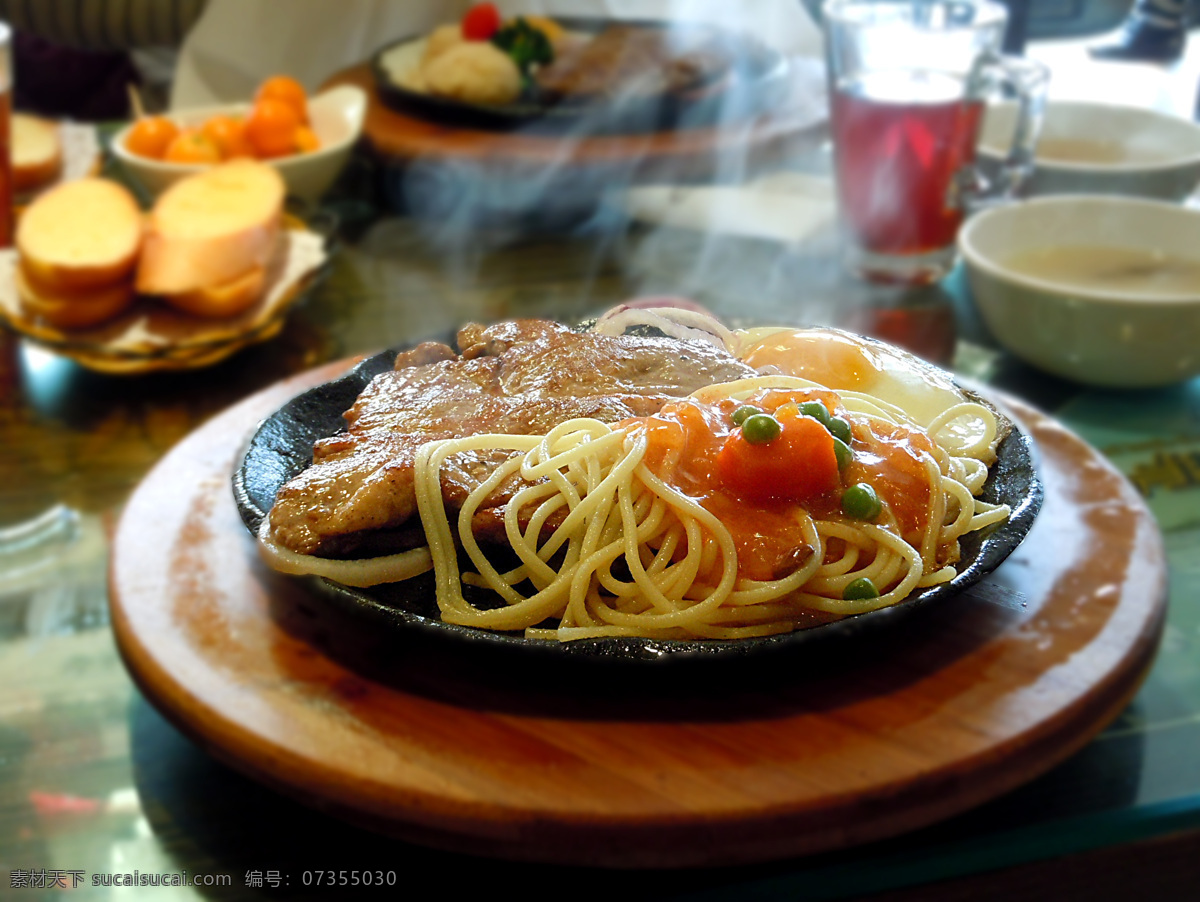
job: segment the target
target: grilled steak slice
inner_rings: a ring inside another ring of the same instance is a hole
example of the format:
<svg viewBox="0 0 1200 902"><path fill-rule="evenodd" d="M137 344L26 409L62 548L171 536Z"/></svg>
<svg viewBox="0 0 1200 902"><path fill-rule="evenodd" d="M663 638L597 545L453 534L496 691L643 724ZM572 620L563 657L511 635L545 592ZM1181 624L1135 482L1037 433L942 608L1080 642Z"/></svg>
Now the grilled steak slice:
<svg viewBox="0 0 1200 902"><path fill-rule="evenodd" d="M562 100L585 100L680 95L718 81L730 71L732 59L716 30L697 25L667 29L629 25L610 25L591 40L568 49L551 64L537 72L535 78L539 88L547 98Z"/></svg>
<svg viewBox="0 0 1200 902"><path fill-rule="evenodd" d="M673 398L682 397L703 386L755 375L754 370L719 349L700 343L664 339L577 333L549 321L526 320L490 326L467 325L458 335L459 357L443 345L427 344L399 356L400 368L375 378L346 413L347 431L316 442L313 464L282 487L269 516L274 540L300 553L343 557L397 550L421 543L420 530L415 528L414 456L427 441L484 433L542 434L571 417L592 417L609 423L652 414ZM442 472L442 494L452 510L507 456L506 452L453 455ZM495 490L473 523L480 538L503 536L502 505L517 487L516 480Z"/></svg>

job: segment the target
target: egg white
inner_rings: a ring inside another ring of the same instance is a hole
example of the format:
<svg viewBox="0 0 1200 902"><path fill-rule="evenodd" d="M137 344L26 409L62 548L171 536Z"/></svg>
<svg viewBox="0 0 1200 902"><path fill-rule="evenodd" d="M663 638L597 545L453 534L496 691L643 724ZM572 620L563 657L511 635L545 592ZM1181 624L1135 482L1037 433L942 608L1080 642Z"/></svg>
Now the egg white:
<svg viewBox="0 0 1200 902"><path fill-rule="evenodd" d="M822 369L822 362L803 349L796 350L796 365L790 372L786 359L776 360L775 365L782 374L803 377L843 395L858 394L869 396L901 409L912 422L926 429L954 405L974 402L943 371L905 351L882 342L837 329L817 328L764 327L737 331L737 356L743 357L769 336L793 332L805 342L817 342L816 347L825 341L855 348L870 365L842 371ZM938 428L934 437L944 445L969 444L973 439L975 417L954 418Z"/></svg>

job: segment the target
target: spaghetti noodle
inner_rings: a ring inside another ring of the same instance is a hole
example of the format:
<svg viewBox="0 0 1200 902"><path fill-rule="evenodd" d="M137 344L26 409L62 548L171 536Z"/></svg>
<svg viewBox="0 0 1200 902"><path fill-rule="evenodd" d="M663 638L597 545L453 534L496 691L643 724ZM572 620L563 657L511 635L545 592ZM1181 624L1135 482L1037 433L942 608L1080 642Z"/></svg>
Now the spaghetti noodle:
<svg viewBox="0 0 1200 902"><path fill-rule="evenodd" d="M720 494L720 486L688 472L688 462L661 449L655 435L677 423L717 424L733 405L752 399L767 411L813 398L812 383L790 377L764 377L704 389L657 415L614 427L589 419L568 420L544 436L480 435L432 442L420 449L417 465L417 499L437 582L437 599L444 621L492 630L526 630L526 635L564 640L622 635L654 638L721 638L723 640L789 631L815 621L858 614L899 602L916 590L954 578L959 538L1006 519L1008 508L989 505L975 498L985 480L998 426L993 413L982 405L965 403L945 411L934 430L950 447L927 440L918 450L895 451L912 435L922 435L900 410L866 397L840 396L853 427L862 469L878 476L898 468L878 457L889 437L894 451L925 481L921 510L900 510L895 490L875 523L836 513L828 498L748 506L747 516L729 517L730 507L743 502ZM488 450L515 453L469 495L453 523L447 515L440 487L440 468L451 455ZM524 486L505 505L505 536L520 563L502 572L489 560L470 527L474 516L496 487L518 474ZM786 530L795 542L785 572L759 575L746 559L745 525L765 516L790 521ZM463 582L484 586L504 602L503 607L479 608L465 600ZM697 447L697 435L685 437L697 472L712 473L710 454ZM847 595L848 586L866 580L879 589L871 598ZM463 574L459 563L459 547L474 569ZM718 425L710 445L724 440Z"/></svg>

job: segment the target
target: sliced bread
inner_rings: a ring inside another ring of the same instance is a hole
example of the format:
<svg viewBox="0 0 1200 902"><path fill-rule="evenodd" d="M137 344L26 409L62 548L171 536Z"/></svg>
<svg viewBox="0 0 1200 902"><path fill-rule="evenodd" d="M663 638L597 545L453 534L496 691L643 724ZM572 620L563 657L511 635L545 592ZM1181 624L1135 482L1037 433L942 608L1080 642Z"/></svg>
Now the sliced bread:
<svg viewBox="0 0 1200 902"><path fill-rule="evenodd" d="M118 183L100 178L85 178L64 183L39 196L25 211L18 224L15 243L23 265L41 283L50 288L70 292L110 286L126 278L133 270L142 243L143 216L132 194Z"/></svg>
<svg viewBox="0 0 1200 902"><path fill-rule="evenodd" d="M73 330L93 327L116 317L130 307L135 299L132 282L128 280L97 288L75 291L66 291L43 283L22 264L15 268L15 285L22 307L27 315L60 329Z"/></svg>
<svg viewBox="0 0 1200 902"><path fill-rule="evenodd" d="M16 192L23 192L44 186L55 179L61 172L63 160L63 151L59 124L25 113L13 113L11 120L11 150L13 187Z"/></svg>
<svg viewBox="0 0 1200 902"><path fill-rule="evenodd" d="M143 294L182 295L225 285L268 263L277 243L286 188L276 169L255 161L238 159L192 175L172 185L159 198L151 211L136 278L136 289Z"/></svg>
<svg viewBox="0 0 1200 902"><path fill-rule="evenodd" d="M242 313L254 304L263 294L266 281L266 267L256 265L245 273L226 282L186 292L161 295L165 301L178 309L197 316L211 318L227 318Z"/></svg>

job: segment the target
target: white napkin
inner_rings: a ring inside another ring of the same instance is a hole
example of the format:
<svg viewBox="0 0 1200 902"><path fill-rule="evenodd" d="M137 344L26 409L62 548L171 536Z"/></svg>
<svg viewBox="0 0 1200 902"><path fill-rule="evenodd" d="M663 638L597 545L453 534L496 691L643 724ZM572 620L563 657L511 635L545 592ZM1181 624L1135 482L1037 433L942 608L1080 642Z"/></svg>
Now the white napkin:
<svg viewBox="0 0 1200 902"><path fill-rule="evenodd" d="M454 21L472 4L469 0L292 0L211 0L183 45L172 91L171 107L177 109L246 100L263 79L274 74L290 74L312 91L337 71L367 60L376 50L406 36L427 31L439 24ZM505 16L523 13L568 16L610 16L616 18L675 18L713 22L728 28L746 31L790 56L821 57L821 34L798 0L583 0L500 0L497 4Z"/></svg>

